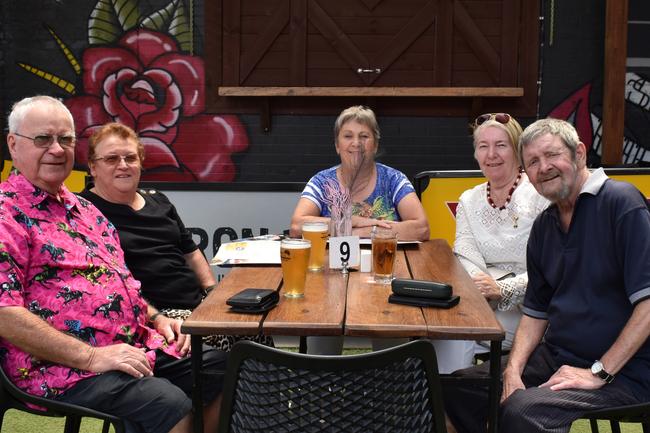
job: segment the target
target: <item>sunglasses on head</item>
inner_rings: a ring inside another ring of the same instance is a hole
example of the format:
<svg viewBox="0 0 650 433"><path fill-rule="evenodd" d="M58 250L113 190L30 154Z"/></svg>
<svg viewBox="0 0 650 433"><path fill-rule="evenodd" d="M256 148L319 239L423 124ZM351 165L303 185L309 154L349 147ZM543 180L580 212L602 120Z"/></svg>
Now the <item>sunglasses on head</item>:
<svg viewBox="0 0 650 433"><path fill-rule="evenodd" d="M474 120L473 125L474 129L489 120L494 120L497 122L505 125L510 121L511 117L508 113L487 113L479 116Z"/></svg>

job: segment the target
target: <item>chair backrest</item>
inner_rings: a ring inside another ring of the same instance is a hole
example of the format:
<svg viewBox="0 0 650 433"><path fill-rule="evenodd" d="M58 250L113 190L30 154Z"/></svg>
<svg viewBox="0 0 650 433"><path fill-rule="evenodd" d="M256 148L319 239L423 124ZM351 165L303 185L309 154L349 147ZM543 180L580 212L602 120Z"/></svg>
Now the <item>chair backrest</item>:
<svg viewBox="0 0 650 433"><path fill-rule="evenodd" d="M584 414L581 418L589 419L592 433L599 433L599 429L597 420L608 420L612 433L620 433L621 429L619 423L641 423L643 433L650 433L650 403L645 403L635 404L624 406L612 407L591 411Z"/></svg>
<svg viewBox="0 0 650 433"><path fill-rule="evenodd" d="M35 414L47 416L66 417L66 422L65 431L78 432L80 422L82 417L91 417L103 420L105 424L104 431L108 430L108 423L112 424L117 433L123 433L125 430L124 422L118 417L91 409L42 397L35 396L28 393L17 387L7 376L3 369L0 366L0 428L5 411L11 408Z"/></svg>
<svg viewBox="0 0 650 433"><path fill-rule="evenodd" d="M361 355L341 356L318 356L287 352L246 341L236 343L229 357L224 389L219 428L219 432L263 432L274 431L297 432L333 431L344 432L446 432L435 350L429 341L421 340L384 350Z"/></svg>

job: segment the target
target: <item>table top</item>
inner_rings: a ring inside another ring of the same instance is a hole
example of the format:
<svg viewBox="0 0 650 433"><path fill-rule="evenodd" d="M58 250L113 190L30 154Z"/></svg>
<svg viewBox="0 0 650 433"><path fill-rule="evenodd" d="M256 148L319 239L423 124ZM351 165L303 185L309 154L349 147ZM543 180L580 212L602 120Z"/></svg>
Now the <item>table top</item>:
<svg viewBox="0 0 650 433"><path fill-rule="evenodd" d="M183 332L199 335L221 334L240 335L254 335L261 332L268 335L314 336L319 335L343 335L373 337L423 337L446 339L503 340L504 333L486 301L474 287L472 280L459 263L445 240L437 239L414 245L401 246L395 263L395 277L445 282L452 285L454 294L460 296L460 304L449 309L407 306L388 303L391 286L374 283L371 273L351 272L346 275L337 270L327 269L321 272L308 272L304 298L290 299L280 295L280 302L274 309L262 314L244 314L231 312L225 302L229 297L248 287L280 290L283 284L280 266L262 267L252 266L233 268L183 324Z"/></svg>

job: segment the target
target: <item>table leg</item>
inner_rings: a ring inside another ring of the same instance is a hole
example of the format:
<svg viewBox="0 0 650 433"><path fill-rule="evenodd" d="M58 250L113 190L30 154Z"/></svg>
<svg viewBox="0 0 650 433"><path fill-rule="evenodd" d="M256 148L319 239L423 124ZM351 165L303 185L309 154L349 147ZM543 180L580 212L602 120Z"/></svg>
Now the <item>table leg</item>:
<svg viewBox="0 0 650 433"><path fill-rule="evenodd" d="M192 371L192 394L193 416L193 429L194 433L203 433L203 399L201 374L202 370L202 349L203 339L201 335L193 335L191 337L191 347L192 355L191 359Z"/></svg>
<svg viewBox="0 0 650 433"><path fill-rule="evenodd" d="M488 433L496 433L498 430L498 413L501 393L502 389L501 382L501 341L491 341L490 348L490 375L488 417Z"/></svg>

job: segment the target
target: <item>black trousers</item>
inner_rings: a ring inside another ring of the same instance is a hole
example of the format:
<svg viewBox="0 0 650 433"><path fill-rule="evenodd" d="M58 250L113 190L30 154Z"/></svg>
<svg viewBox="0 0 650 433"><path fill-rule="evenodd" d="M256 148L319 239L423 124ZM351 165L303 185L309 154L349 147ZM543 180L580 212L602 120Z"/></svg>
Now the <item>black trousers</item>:
<svg viewBox="0 0 650 433"><path fill-rule="evenodd" d="M110 371L81 381L57 398L62 401L98 410L124 418L127 433L154 433L167 432L192 410L191 392L192 387L191 372L191 357L176 359L158 350L153 377L136 378L120 371ZM218 370L225 370L227 353L203 345L203 367ZM203 386L203 402L209 402L215 399L221 392L223 384L223 376L209 376Z"/></svg>
<svg viewBox="0 0 650 433"><path fill-rule="evenodd" d="M556 364L547 347L541 344L530 356L522 377L526 390L516 390L500 407L499 420L499 432L504 433L530 433L541 432L568 433L572 422L588 411L609 407L640 403L625 387L615 381L596 390L587 390L573 389L557 391L538 387L554 374L560 366ZM485 432L488 412L488 390L487 386L465 385L461 382L445 383L443 395L447 414L459 433L472 433ZM454 375L464 377L472 377L488 375L489 363L484 363L479 366L457 371Z"/></svg>

